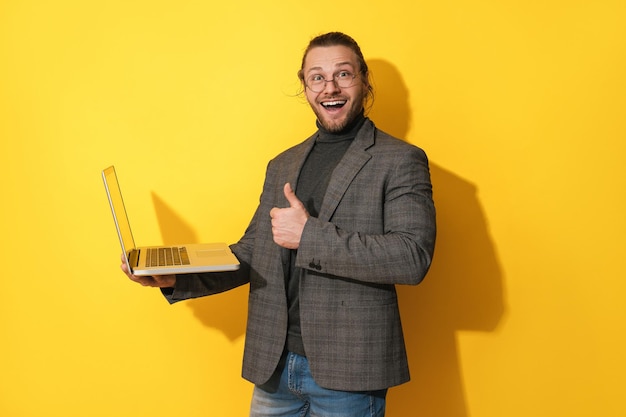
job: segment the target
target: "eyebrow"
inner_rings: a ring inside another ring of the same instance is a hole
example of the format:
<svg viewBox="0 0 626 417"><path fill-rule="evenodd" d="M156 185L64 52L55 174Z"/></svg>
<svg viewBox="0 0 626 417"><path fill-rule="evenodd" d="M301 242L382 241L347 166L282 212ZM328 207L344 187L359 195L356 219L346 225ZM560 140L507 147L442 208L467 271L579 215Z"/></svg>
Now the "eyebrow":
<svg viewBox="0 0 626 417"><path fill-rule="evenodd" d="M344 65L348 65L352 67L354 70L354 66L352 62L348 61L344 61L336 64L335 65L336 68ZM307 74L313 71L319 71L323 70L323 68L319 66L315 67L313 67L307 70Z"/></svg>

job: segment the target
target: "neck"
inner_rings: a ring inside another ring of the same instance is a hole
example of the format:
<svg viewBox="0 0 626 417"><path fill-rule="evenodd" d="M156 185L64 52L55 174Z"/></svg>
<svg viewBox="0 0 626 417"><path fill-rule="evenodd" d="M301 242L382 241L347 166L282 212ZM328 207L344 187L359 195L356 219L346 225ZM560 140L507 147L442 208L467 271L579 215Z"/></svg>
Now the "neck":
<svg viewBox="0 0 626 417"><path fill-rule="evenodd" d="M316 120L316 124L319 130L320 137L324 138L333 139L338 139L343 137L350 138L348 137L354 138L356 134L366 119L363 111L355 117L352 121L345 126L345 128L338 132L332 132L327 130Z"/></svg>

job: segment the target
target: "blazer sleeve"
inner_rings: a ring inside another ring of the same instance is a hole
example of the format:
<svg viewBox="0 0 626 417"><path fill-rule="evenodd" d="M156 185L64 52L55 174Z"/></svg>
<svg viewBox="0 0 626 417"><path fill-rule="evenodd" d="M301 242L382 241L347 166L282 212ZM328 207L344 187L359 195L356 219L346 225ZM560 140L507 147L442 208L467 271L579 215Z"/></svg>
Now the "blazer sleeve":
<svg viewBox="0 0 626 417"><path fill-rule="evenodd" d="M432 197L432 189L427 156L421 149L404 143L398 151L374 155L353 180L329 221L310 217L305 226L296 260L297 266L317 273L379 284L418 284L424 278L432 261L436 232L435 209Z"/></svg>
<svg viewBox="0 0 626 417"><path fill-rule="evenodd" d="M243 236L237 243L230 246L231 249L240 262L240 267L237 271L187 274L178 274L174 289L164 289L161 291L170 304L188 299L201 297L220 293L240 286L249 282L250 272L250 266L259 210L258 208Z"/></svg>

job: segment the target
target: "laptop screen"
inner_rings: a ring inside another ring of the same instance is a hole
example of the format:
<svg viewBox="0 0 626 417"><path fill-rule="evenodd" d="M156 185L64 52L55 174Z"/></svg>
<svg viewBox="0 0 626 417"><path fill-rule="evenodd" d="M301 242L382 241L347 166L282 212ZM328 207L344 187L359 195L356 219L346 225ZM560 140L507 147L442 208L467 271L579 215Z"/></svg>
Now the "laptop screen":
<svg viewBox="0 0 626 417"><path fill-rule="evenodd" d="M102 174L109 201L120 240L122 248L128 259L130 252L135 249L135 245L130 226L122 197L114 167L110 166L104 170Z"/></svg>

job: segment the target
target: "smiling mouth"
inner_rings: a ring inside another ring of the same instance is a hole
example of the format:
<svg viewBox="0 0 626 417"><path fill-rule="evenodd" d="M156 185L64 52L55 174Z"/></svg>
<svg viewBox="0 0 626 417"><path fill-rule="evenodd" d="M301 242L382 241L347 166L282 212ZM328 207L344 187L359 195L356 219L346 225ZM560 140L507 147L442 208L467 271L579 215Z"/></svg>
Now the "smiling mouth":
<svg viewBox="0 0 626 417"><path fill-rule="evenodd" d="M322 102L321 105L326 109L339 109L343 107L346 103L346 101L344 100L334 100L332 101Z"/></svg>

